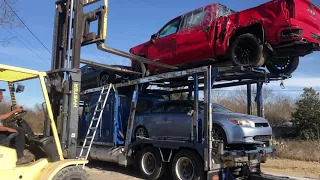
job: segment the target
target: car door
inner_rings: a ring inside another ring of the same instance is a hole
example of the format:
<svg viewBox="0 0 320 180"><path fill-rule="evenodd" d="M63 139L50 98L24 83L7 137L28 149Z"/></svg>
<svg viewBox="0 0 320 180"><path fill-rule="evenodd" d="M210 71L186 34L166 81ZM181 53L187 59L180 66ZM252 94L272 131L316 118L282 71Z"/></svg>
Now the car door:
<svg viewBox="0 0 320 180"><path fill-rule="evenodd" d="M176 57L176 43L177 33L179 29L181 18L179 17L174 19L168 23L157 33L153 43L152 42L148 50L148 58L158 61L163 63L172 65L174 61L173 61Z"/></svg>
<svg viewBox="0 0 320 180"><path fill-rule="evenodd" d="M189 138L191 130L191 126L193 117L192 115L188 115L188 112L194 108L191 104L184 102L171 102L166 105L164 120L166 125L167 135L168 136L178 138Z"/></svg>
<svg viewBox="0 0 320 180"><path fill-rule="evenodd" d="M143 124L146 128L149 134L149 137L153 138L154 137L161 137L165 136L165 133L162 132L166 131L166 125L164 121L165 117L164 110L165 112L165 103L155 105L153 108L151 108L150 112L144 114L142 118L143 118Z"/></svg>
<svg viewBox="0 0 320 180"><path fill-rule="evenodd" d="M177 59L179 59L178 64L183 64L187 62L208 58L213 55L213 51L210 46L210 36L211 32L210 29L212 21L213 16L210 12L211 6L206 7L197 9L182 16L182 21L180 26L180 30L177 34Z"/></svg>

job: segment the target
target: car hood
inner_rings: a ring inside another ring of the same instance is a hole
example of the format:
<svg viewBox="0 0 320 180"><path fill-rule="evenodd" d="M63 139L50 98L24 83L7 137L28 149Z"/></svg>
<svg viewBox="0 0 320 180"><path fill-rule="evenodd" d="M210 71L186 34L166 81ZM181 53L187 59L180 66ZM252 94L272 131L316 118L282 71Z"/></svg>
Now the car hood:
<svg viewBox="0 0 320 180"><path fill-rule="evenodd" d="M215 120L224 120L234 118L240 118L248 120L255 123L268 123L268 121L266 119L259 117L251 115L244 114L238 113L233 113L219 112L216 112L212 113L212 119Z"/></svg>

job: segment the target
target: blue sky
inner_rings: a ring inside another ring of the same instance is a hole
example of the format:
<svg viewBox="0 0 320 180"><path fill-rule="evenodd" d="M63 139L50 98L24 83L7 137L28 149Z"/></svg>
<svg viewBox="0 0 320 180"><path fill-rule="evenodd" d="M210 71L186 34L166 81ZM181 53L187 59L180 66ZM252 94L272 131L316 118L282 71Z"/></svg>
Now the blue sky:
<svg viewBox="0 0 320 180"><path fill-rule="evenodd" d="M198 7L212 3L220 3L225 5L234 10L239 11L267 2L266 0L246 0L241 2L233 0L164 0L160 1L126 0L109 0L109 12L108 33L106 43L109 46L125 51L132 47L149 39L150 35L154 33L168 21L177 16L183 13L194 9ZM1 63L11 65L45 71L50 69L51 65L51 56L24 27L10 32L17 36L12 42L5 47L0 48ZM52 41L55 4L53 0L48 1L38 0L31 1L18 0L16 7L19 15L29 27L50 50L52 49ZM286 91L289 90L302 90L304 86L315 87L320 86L320 72L318 69L320 66L319 58L320 53L316 52L301 59L300 65L294 74L292 79L285 81L286 89L275 92L279 93L290 94L293 96L299 95L300 91ZM130 65L129 61L123 58L99 51L93 44L82 49L82 58L104 63L109 64L119 64ZM19 103L30 106L36 103L42 102L38 81L34 81L26 83L25 93L18 95ZM0 38L7 37L13 36L0 26ZM20 43L18 39L22 41L37 53L41 58L33 53ZM279 82L267 85L279 90ZM318 5L320 5L320 0L313 0ZM6 84L0 84L4 88Z"/></svg>

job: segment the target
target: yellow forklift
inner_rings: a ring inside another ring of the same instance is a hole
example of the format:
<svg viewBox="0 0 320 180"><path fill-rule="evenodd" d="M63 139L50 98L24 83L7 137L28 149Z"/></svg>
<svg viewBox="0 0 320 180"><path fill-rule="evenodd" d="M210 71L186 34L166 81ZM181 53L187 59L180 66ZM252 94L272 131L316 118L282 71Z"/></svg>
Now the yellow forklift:
<svg viewBox="0 0 320 180"><path fill-rule="evenodd" d="M8 89L9 89L13 105L16 105L14 93L24 91L24 86L18 83L23 81L30 80L39 79L42 90L45 107L45 111L47 119L47 124L49 122L52 136L38 136L28 137L30 151L35 154L36 158L35 161L25 165L16 166L17 156L15 149L10 148L9 144L10 140L16 133L5 127L0 128L0 133L7 133L8 135L6 139L0 140L0 179L13 180L52 180L75 179L86 180L90 177L83 167L88 161L75 159L64 159L57 130L52 111L47 89L45 82L46 72L42 72L21 68L0 64L0 82L8 83ZM15 123L24 116L27 112L24 110L14 114L5 120Z"/></svg>

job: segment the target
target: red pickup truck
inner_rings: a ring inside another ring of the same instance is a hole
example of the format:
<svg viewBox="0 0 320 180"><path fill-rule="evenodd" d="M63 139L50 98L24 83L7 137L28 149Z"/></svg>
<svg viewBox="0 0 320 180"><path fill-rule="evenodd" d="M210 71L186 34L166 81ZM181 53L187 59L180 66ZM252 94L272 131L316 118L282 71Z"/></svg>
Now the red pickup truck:
<svg viewBox="0 0 320 180"><path fill-rule="evenodd" d="M162 27L158 32L152 35L149 41L131 48L130 53L148 58L166 64L176 66L180 68L191 68L210 64L218 66L224 65L256 67L266 67L271 73L282 74L289 74L297 69L299 62L299 57L304 56L320 49L320 9L308 0L274 0L252 8L247 9L240 12L236 12L220 4L212 4L199 8L175 18ZM132 60L132 69L141 72L145 75L158 73L165 69L152 65L142 64Z"/></svg>

